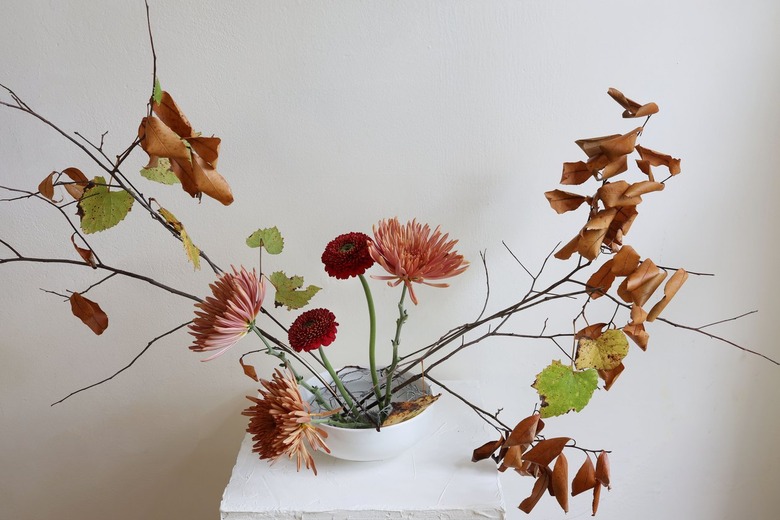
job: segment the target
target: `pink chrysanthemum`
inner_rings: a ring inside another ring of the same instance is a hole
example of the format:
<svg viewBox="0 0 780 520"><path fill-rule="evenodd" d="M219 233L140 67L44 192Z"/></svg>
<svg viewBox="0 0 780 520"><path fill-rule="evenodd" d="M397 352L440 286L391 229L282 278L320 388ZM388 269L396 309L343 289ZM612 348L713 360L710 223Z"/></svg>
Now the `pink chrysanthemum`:
<svg viewBox="0 0 780 520"><path fill-rule="evenodd" d="M300 471L302 463L316 475L317 471L314 461L306 446L305 441L313 451L321 449L330 454L330 450L323 440L328 434L314 425L311 421L312 416L309 404L303 400L293 375L288 372L283 373L276 368L272 381L261 380L260 398L246 396L255 404L241 413L250 418L247 430L253 437L253 452L258 453L261 459L270 459L272 463L285 454L290 458L295 457L298 471ZM319 416L331 414L328 412Z"/></svg>
<svg viewBox="0 0 780 520"><path fill-rule="evenodd" d="M397 218L381 220L374 228L374 240L369 243L369 251L373 259L383 267L392 276L375 276L376 279L387 280L389 285L396 286L403 282L407 288L413 303L418 304L412 283L420 283L436 287L448 287L447 283L430 283L429 280L438 280L456 276L466 270L469 264L463 257L452 250L458 240L448 240L448 234L442 234L438 226L432 234L429 226L420 224L413 220L402 227Z"/></svg>
<svg viewBox="0 0 780 520"><path fill-rule="evenodd" d="M357 232L352 232L338 236L328 244L321 257L326 271L329 275L338 279L345 279L363 274L375 263L368 251L368 244L371 239L363 233Z"/></svg>
<svg viewBox="0 0 780 520"><path fill-rule="evenodd" d="M297 318L290 327L288 333L288 338L291 346L296 352L317 350L320 346L328 346L335 340L336 336L338 323L335 320L335 316L331 311L322 308L306 311Z"/></svg>
<svg viewBox="0 0 780 520"><path fill-rule="evenodd" d="M196 304L195 318L189 328L195 340L190 349L197 352L218 351L202 361L212 360L223 353L250 331L255 319L261 308L265 292L265 281L258 278L254 268L250 274L243 266L239 272L233 266L233 273L223 273L218 280L209 285L213 295Z"/></svg>

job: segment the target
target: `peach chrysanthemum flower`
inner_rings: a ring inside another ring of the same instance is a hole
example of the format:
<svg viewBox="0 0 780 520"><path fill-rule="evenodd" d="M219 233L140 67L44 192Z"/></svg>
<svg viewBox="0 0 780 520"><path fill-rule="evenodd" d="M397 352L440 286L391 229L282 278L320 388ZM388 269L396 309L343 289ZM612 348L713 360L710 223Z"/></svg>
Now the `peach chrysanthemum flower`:
<svg viewBox="0 0 780 520"><path fill-rule="evenodd" d="M382 220L373 228L374 241L369 243L369 251L373 259L383 267L392 276L373 276L377 279L388 280L388 285L395 286L403 282L407 288L413 303L418 304L412 283L420 283L436 287L448 287L447 283L430 283L429 280L438 280L456 276L466 270L469 264L463 257L452 250L458 240L448 240L448 234L442 234L438 226L432 234L429 225L422 225L414 220L402 226L396 218Z"/></svg>
<svg viewBox="0 0 780 520"><path fill-rule="evenodd" d="M302 463L316 475L317 471L314 461L305 444L315 451L321 449L330 454L330 450L323 440L328 434L310 422L312 417L309 404L303 400L294 376L286 370L285 374L276 368L272 381L261 380L260 398L246 396L255 404L243 411L242 415L250 417L247 432L253 435L253 452L258 453L261 459L270 459L273 463L286 453L291 460L295 456L298 471L300 471ZM330 415L330 411L326 413L316 415Z"/></svg>
<svg viewBox="0 0 780 520"><path fill-rule="evenodd" d="M221 355L251 330L257 315L260 311L265 293L265 279L259 279L254 269L249 273L243 266L239 272L234 266L232 273L223 273L218 280L210 285L213 295L196 304L196 317L190 325L190 332L196 339L190 349L197 352L218 351L202 361L209 361Z"/></svg>

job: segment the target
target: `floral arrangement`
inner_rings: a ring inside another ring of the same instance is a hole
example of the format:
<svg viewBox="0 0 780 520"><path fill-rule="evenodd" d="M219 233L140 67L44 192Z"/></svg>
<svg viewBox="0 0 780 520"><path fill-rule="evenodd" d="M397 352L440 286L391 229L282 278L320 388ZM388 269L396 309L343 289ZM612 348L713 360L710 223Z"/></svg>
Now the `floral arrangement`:
<svg viewBox="0 0 780 520"><path fill-rule="evenodd" d="M585 208L584 224L571 240L548 257L572 264L568 274L541 287L540 272L531 275L531 285L522 297L489 314L487 305L476 319L448 330L431 344L409 353L401 350L401 332L409 316L407 295L413 306L424 305L415 289L418 284L441 288L471 265L455 248L458 243L440 228L390 217L373 225L372 236L358 231L346 232L327 243L320 256L327 275L349 283L360 282L366 301L369 329L366 360L372 388L366 395L354 395L329 360L325 351L337 341L341 319L325 307L304 310L320 289L282 271L265 273L261 256L282 254L285 241L277 227L260 228L247 238L246 246L260 249L259 268L235 267L225 271L195 245L189 232L172 213L134 187L132 175L123 173L123 162L140 147L149 157L139 175L164 185L178 185L196 200L206 195L228 206L234 199L228 183L217 170L221 139L196 132L171 95L162 89L154 70L150 99L135 140L113 160L104 153L103 144L72 137L32 109L11 89L3 86L9 99L0 101L0 106L36 117L70 141L106 174L89 178L76 166L47 174L36 189L1 187L12 194L4 202L35 198L52 207L74 230L70 238L78 259L62 257L41 259L24 255L18 246L0 238L5 253L0 263L39 262L79 265L109 274L88 288L65 295L73 314L99 336L108 326L108 317L97 302L83 295L90 289L116 275L138 279L195 302L192 320L153 339L148 345L186 326L193 338L189 349L215 360L247 335L255 335L263 347L240 357L243 373L260 383L258 396L248 396L251 404L244 412L258 457L272 461L287 457L317 473L311 451L329 451L321 424L378 430L422 412L436 398L427 394L401 404L393 396L404 387L425 378L446 393L452 391L431 376L437 367L458 353L493 337L524 337L507 328L510 316L553 302L573 299L572 330L539 333L532 338L554 341L563 355L541 370L532 384L540 397L528 416L511 424L460 396L456 396L496 430L496 436L472 452L472 461L492 460L500 471L512 470L535 479L531 495L518 506L529 513L548 489L566 512L570 495L591 491L595 515L602 487L610 487L608 450L582 448L569 436L542 437L546 419L583 410L601 381L608 391L624 370L623 360L630 352L630 342L643 351L648 348L650 323L661 322L715 338L747 352L769 358L704 330L670 321L661 314L691 274L684 269L659 266L624 242L645 196L663 191L668 181L681 172L681 160L636 143L649 119L660 110L655 103L638 103L612 88L607 92L623 109L622 117L644 119L644 123L629 132L575 141L585 154L584 160L564 163L560 183L565 186L594 185L588 196L557 189L544 194L557 214ZM177 241L196 270L205 262L216 276L205 299L165 285L148 276L105 263L88 241L88 235L116 227L133 207L147 213ZM390 365L380 367L377 360L377 321L370 280L383 282L400 293ZM281 366L264 380L244 356L260 352L277 358ZM609 315L594 317L588 304L600 298L612 302ZM567 453L583 453L583 463L570 479ZM629 155L637 153L635 180L629 179ZM283 307L292 314L289 319L276 317ZM302 397L301 387L315 396L311 402ZM72 393L64 399L105 382L110 378ZM76 215L65 210L76 206Z"/></svg>

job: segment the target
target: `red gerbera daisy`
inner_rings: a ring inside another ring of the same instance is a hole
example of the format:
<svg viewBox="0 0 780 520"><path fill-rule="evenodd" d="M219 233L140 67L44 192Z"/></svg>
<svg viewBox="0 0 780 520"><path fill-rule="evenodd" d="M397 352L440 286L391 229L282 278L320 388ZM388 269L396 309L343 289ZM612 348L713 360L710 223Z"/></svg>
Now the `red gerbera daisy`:
<svg viewBox="0 0 780 520"><path fill-rule="evenodd" d="M335 340L338 324L335 320L335 315L330 311L321 307L320 309L313 309L303 313L294 321L289 330L288 337L291 346L296 352L317 350L320 346L328 346Z"/></svg>
<svg viewBox="0 0 780 520"><path fill-rule="evenodd" d="M363 274L369 268L373 265L374 261L369 253L368 244L370 239L366 234L358 232L350 232L337 237L328 244L322 255L321 259L325 266L325 270L329 275L338 279L345 279Z"/></svg>

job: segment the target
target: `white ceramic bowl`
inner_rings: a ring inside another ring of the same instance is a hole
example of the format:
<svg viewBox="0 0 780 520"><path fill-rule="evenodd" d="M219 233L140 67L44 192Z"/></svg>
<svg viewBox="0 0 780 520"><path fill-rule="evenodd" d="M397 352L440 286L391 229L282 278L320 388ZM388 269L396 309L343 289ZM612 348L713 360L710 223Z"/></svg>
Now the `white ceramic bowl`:
<svg viewBox="0 0 780 520"><path fill-rule="evenodd" d="M358 429L346 428L323 424L317 426L327 433L326 444L331 451L330 455L335 458L353 461L377 461L389 459L401 454L414 445L433 429L435 418L435 402L418 415L404 422L384 427L379 431L373 428ZM307 400L311 399L311 394L301 387L302 397ZM320 386L319 382L315 377L306 382L313 386ZM326 381L331 382L331 377L326 373L321 375Z"/></svg>

